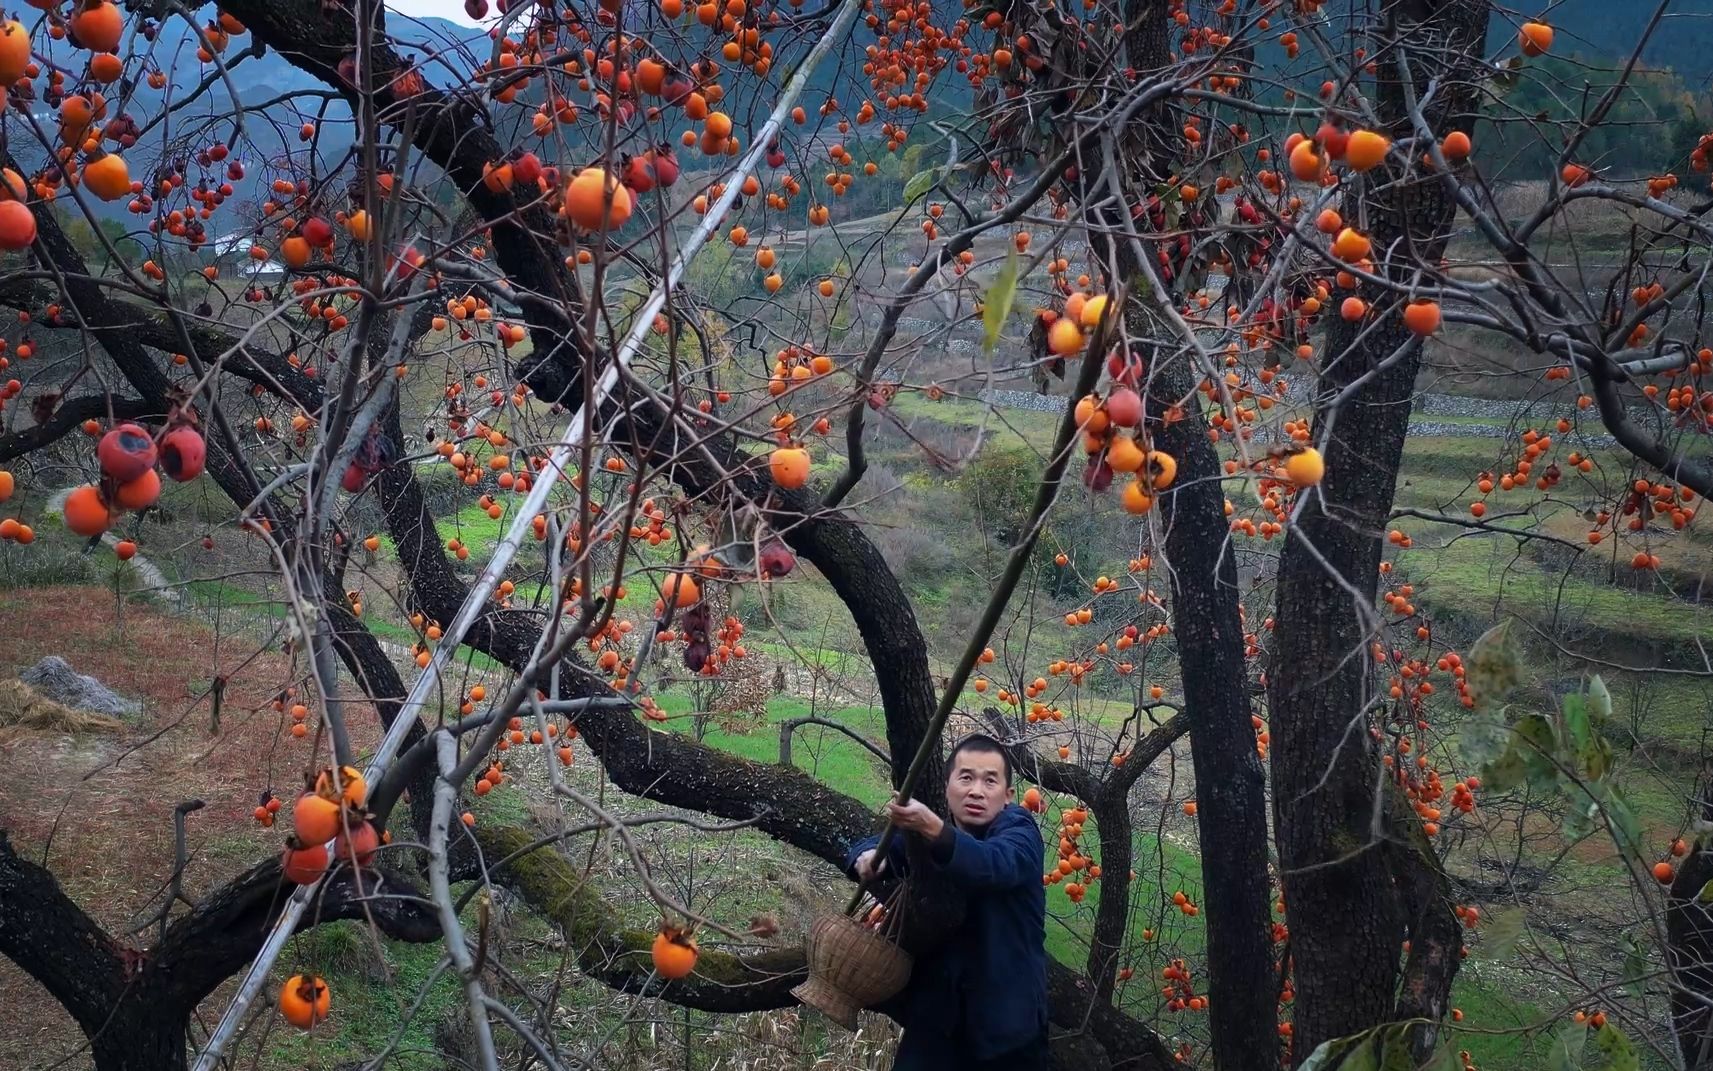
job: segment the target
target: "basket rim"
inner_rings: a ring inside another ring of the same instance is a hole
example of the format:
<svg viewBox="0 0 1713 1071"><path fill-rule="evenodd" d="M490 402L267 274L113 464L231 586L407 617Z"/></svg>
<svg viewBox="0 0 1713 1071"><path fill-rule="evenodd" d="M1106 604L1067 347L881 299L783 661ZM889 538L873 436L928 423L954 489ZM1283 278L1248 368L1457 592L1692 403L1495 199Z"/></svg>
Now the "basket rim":
<svg viewBox="0 0 1713 1071"><path fill-rule="evenodd" d="M894 941L842 913L828 913L821 916L811 925L808 936L812 937L817 930L827 931L836 927L838 931L852 939L861 941L864 945L877 950L884 950L883 955L887 955L907 963L913 962L913 957Z"/></svg>

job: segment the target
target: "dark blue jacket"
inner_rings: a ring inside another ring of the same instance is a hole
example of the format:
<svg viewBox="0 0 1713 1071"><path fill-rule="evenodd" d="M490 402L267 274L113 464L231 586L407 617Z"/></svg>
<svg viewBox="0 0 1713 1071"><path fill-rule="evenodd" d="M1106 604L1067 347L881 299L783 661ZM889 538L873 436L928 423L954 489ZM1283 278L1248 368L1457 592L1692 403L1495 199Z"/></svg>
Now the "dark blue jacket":
<svg viewBox="0 0 1713 1071"><path fill-rule="evenodd" d="M972 836L947 820L946 829L925 854L940 872L968 894L967 914L962 927L937 949L916 959L908 987L890 1008L905 1027L906 1044L945 1041L968 1059L987 1060L1027 1044L1046 1033L1047 1017L1045 929L1044 847L1034 815L1016 804L1008 804L985 829ZM907 870L902 836L895 836L888 849L889 865L899 875ZM876 836L854 844L846 859L846 872L854 877L856 857L879 844Z"/></svg>

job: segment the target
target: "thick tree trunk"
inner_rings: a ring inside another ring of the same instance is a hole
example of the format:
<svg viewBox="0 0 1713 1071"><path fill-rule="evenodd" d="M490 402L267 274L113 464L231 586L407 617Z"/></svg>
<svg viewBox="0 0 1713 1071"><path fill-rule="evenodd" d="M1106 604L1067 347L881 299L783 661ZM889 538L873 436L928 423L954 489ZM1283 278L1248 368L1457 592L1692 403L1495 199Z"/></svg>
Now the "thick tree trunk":
<svg viewBox="0 0 1713 1071"><path fill-rule="evenodd" d="M1276 989L1268 868L1266 786L1250 716L1242 623L1237 606L1237 565L1230 551L1219 460L1199 412L1177 421L1166 419L1168 407L1194 395L1197 374L1188 351L1155 358L1146 385L1149 433L1155 446L1180 461L1177 480L1160 501L1172 595L1173 638L1177 639L1196 780L1204 911L1208 920L1208 1004L1215 1066L1223 1071L1271 1071L1278 1066L1273 994ZM1126 227L1114 216L1094 219L1089 241L1099 260L1114 264L1132 293L1124 313L1133 339L1170 338L1172 330L1149 313L1154 294L1136 259L1154 253L1136 240L1112 237ZM1155 149L1173 143L1172 120L1162 114L1138 116L1126 154L1137 162L1121 184L1138 201L1160 178ZM1165 6L1133 21L1124 44L1140 69L1159 70L1170 62ZM1085 196L1106 197L1103 185Z"/></svg>
<svg viewBox="0 0 1713 1071"><path fill-rule="evenodd" d="M1173 635L1177 643L1196 781L1207 939L1208 1005L1215 1066L1222 1071L1272 1071L1277 1066L1276 969L1272 939L1265 776L1256 749L1249 701L1235 562L1230 552L1219 461L1199 412L1182 419L1165 420L1168 408L1191 398L1199 375L1187 351L1152 359L1146 383L1147 424L1154 446L1178 459L1178 478L1160 500L1165 560L1172 590ZM1137 258L1155 254L1136 237L1120 238L1128 229L1119 215L1091 219L1091 246L1100 261L1115 265L1132 298L1125 310L1131 339L1170 338L1173 330L1148 311L1155 298ZM1160 181L1179 136L1169 112L1140 114L1117 151L1131 167L1121 183L1136 204ZM1163 70L1172 62L1166 5L1153 5L1134 11L1124 42L1131 63L1143 71ZM1104 181L1084 196L1099 201L1109 193Z"/></svg>
<svg viewBox="0 0 1713 1071"><path fill-rule="evenodd" d="M104 1026L92 1040L91 1049L96 1071L180 1071L187 1067L186 1038L189 1016L145 1014L134 1008L131 1013L119 1016Z"/></svg>
<svg viewBox="0 0 1713 1071"><path fill-rule="evenodd" d="M1400 786L1388 784L1385 800L1388 835L1387 854L1392 878L1399 893L1403 916L1410 938L1394 1018L1425 1020L1412 1034L1412 1052L1420 1063L1429 1060L1440 1034L1439 1024L1449 1009L1451 987L1462 961L1462 926L1454 911L1455 901L1445 869Z"/></svg>
<svg viewBox="0 0 1713 1071"><path fill-rule="evenodd" d="M1100 1000L1110 1001L1114 995L1130 910L1131 872L1133 864L1134 825L1131 820L1127 792L1114 794L1100 793L1089 804L1098 829L1099 862L1102 872L1094 926L1091 932L1086 969Z"/></svg>
<svg viewBox="0 0 1713 1071"><path fill-rule="evenodd" d="M1291 554L1291 545L1307 538L1330 563L1371 594L1381 546L1378 530L1363 533L1307 512L1292 529L1279 581L1277 619L1290 624L1279 631L1279 657L1271 680L1274 801L1296 995L1293 1042L1298 1061L1327 1039L1348 1035L1391 1018L1403 925L1383 854L1377 790L1380 771L1377 748L1369 730L1367 705L1374 693L1368 635L1349 596L1308 554ZM1381 474L1353 469L1353 449L1329 451L1329 473L1344 471L1371 485L1383 520L1391 489ZM1362 465L1384 466L1368 437ZM1328 494L1349 491L1334 485Z"/></svg>
<svg viewBox="0 0 1713 1071"><path fill-rule="evenodd" d="M1382 711L1371 643L1379 641L1373 612L1384 533L1394 497L1421 346L1404 326L1393 294L1363 293L1380 310L1373 321L1333 320L1326 340L1320 386L1325 399L1371 375L1338 409L1317 408L1313 435L1325 458L1327 476L1289 529L1278 576L1276 655L1269 683L1273 743L1274 805L1296 989L1292 1059L1301 1062L1323 1041L1363 1030L1394 1017L1406 918L1384 852L1380 754L1371 727ZM1401 4L1388 25L1394 40L1379 52L1384 72L1376 87L1377 109L1395 139L1412 134L1393 49L1407 49L1418 96L1432 77L1441 80L1432 125L1468 110L1469 89L1451 69L1482 54L1488 5L1485 0ZM1407 180L1388 167L1367 181L1353 181L1345 215L1367 219L1379 272L1406 284L1415 264L1437 262L1445 248L1455 209L1437 177L1419 174ZM1416 998L1424 1009L1444 1003Z"/></svg>
<svg viewBox="0 0 1713 1071"><path fill-rule="evenodd" d="M1173 623L1190 732L1203 881L1202 904L1206 916L1210 1022L1218 1068L1270 1071L1277 1066L1276 966L1271 925L1266 786L1252 721L1242 619L1238 610L1238 575L1224 510L1220 461L1199 416L1158 425L1154 434L1156 446L1180 459L1176 484L1162 499L1166 565L1171 581ZM1184 355L1162 371L1156 382L1157 396L1172 399L1190 396L1193 386Z"/></svg>
<svg viewBox="0 0 1713 1071"><path fill-rule="evenodd" d="M1685 1069L1696 1071L1713 1067L1713 912L1700 896L1703 889L1713 878L1713 855L1704 837L1697 837L1668 890L1666 914L1667 941L1666 958L1671 977L1671 1004L1674 1029ZM1703 779L1698 798L1702 800L1700 819L1713 822L1713 768Z"/></svg>
<svg viewBox="0 0 1713 1071"><path fill-rule="evenodd" d="M1048 996L1051 1024L1056 1034L1089 1035L1104 1048L1112 1071L1168 1071L1184 1067L1157 1033L1114 1008L1109 1001L1099 998L1088 977L1048 958ZM1072 1071L1058 1060L1056 1052L1054 1071ZM1085 1064L1074 1071L1092 1071Z"/></svg>
<svg viewBox="0 0 1713 1071"><path fill-rule="evenodd" d="M97 1071L176 1071L185 1064L184 1039L191 1009L158 973L146 970L147 962L139 955L121 947L65 894L49 871L18 854L0 830L0 952L39 982L71 1015L89 1040L89 1051Z"/></svg>
<svg viewBox="0 0 1713 1071"><path fill-rule="evenodd" d="M126 957L99 925L66 897L49 871L18 854L4 832L0 830L0 952L38 981L69 1012L88 1036L98 1034L120 997Z"/></svg>
<svg viewBox="0 0 1713 1071"><path fill-rule="evenodd" d="M1209 1016L1216 1066L1223 1071L1272 1071L1276 1066L1275 966L1271 929L1265 777L1257 754L1249 701L1235 562L1230 552L1219 461L1199 413L1184 419L1165 420L1168 408L1194 395L1195 375L1186 352L1156 362L1148 382L1148 425L1155 447L1178 459L1178 476L1172 488L1161 496L1164 556L1171 585L1174 636L1177 643L1195 774L1207 935ZM1091 240L1101 259L1116 263L1134 298L1151 294L1151 286L1140 273L1138 243L1104 237L1113 220L1094 220L1101 229ZM1130 338L1169 337L1171 329L1150 319L1145 298L1129 303ZM1161 58L1165 30L1157 28L1130 41L1134 54ZM1145 172L1127 177L1127 188L1144 188L1150 184Z"/></svg>

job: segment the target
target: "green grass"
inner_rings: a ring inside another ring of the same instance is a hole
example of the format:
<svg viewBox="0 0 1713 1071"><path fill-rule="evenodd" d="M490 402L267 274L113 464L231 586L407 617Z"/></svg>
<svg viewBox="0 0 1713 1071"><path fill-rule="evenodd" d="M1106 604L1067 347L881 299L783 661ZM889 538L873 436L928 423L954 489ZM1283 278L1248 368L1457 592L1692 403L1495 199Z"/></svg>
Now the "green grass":
<svg viewBox="0 0 1713 1071"><path fill-rule="evenodd" d="M276 1067L337 1066L343 1061L364 1059L383 1050L398 1030L411 1004L444 952L439 943L415 945L383 940L385 975L379 970L369 938L358 921L328 924L293 939L280 963L292 972L317 973L326 979L333 995L330 1021L309 1033L277 1028L269 1039L269 1062ZM389 1066L425 1071L442 1068L445 1060L434 1047L434 1028L442 1013L461 997L454 972L446 971L435 981L426 1000L404 1030Z"/></svg>
<svg viewBox="0 0 1713 1071"><path fill-rule="evenodd" d="M395 643L408 646L419 642L420 638L414 629L382 619L365 615L364 620L370 631L379 638ZM508 669L499 662L472 647L461 646L458 657L474 668L503 673Z"/></svg>
<svg viewBox="0 0 1713 1071"><path fill-rule="evenodd" d="M277 616L283 609L283 601L239 585L220 580L208 579L196 579L185 583L185 589L194 600L210 607L222 607L258 610L272 616Z"/></svg>
<svg viewBox="0 0 1713 1071"><path fill-rule="evenodd" d="M1637 735L1645 746L1649 742L1663 743L1695 756L1703 741L1703 734L1713 722L1713 692L1704 681L1688 677L1627 674L1611 672L1602 674L1613 695L1614 710L1612 735L1618 736L1627 731L1632 718L1638 722Z"/></svg>
<svg viewBox="0 0 1713 1071"><path fill-rule="evenodd" d="M866 664L866 657L839 649L799 642L792 646L782 641L762 640L751 642L746 634L745 641L747 646L777 660L791 659L805 661L834 672L857 667L853 665L858 661Z"/></svg>
<svg viewBox="0 0 1713 1071"><path fill-rule="evenodd" d="M1476 1066L1486 1071L1532 1071L1547 1066L1551 1042L1550 1033L1544 1036L1536 1032L1545 1019L1543 1013L1531 1003L1520 998L1501 981L1483 973L1478 966L1461 971L1453 986L1451 1005L1465 1014L1462 1024L1447 1023L1445 1041L1454 1050L1468 1049Z"/></svg>
<svg viewBox="0 0 1713 1071"><path fill-rule="evenodd" d="M983 448L999 450L1022 448L1040 452L1050 447L1058 426L1057 415L1006 408L994 408L975 398L944 398L936 402L920 392L900 392L888 407L908 424L933 422L971 433L984 427L988 436Z"/></svg>
<svg viewBox="0 0 1713 1071"><path fill-rule="evenodd" d="M840 732L810 724L794 730L792 764L830 786L878 809L890 796L889 775L874 755ZM703 739L710 746L758 762L776 764L779 760L779 723L812 713L841 723L885 748L884 723L880 712L862 707L812 707L805 701L775 696L768 704L766 720L748 731L733 732L710 720ZM656 697L661 709L673 717L669 727L687 735L693 732L690 697L669 693Z"/></svg>
<svg viewBox="0 0 1713 1071"><path fill-rule="evenodd" d="M1454 616L1471 613L1487 616L1488 612L1517 614L1562 638L1571 624L1603 632L1618 625L1628 638L1691 645L1710 628L1707 612L1676 599L1612 586L1578 574L1543 568L1505 537L1471 538L1440 545L1439 539L1453 531L1443 526L1411 532L1417 546L1396 556L1402 570L1417 586L1417 603Z"/></svg>
<svg viewBox="0 0 1713 1071"><path fill-rule="evenodd" d="M1400 479L1395 501L1397 506L1439 510L1455 515L1466 514L1470 503L1480 498L1473 476L1461 478L1408 474Z"/></svg>
<svg viewBox="0 0 1713 1071"><path fill-rule="evenodd" d="M1497 417L1444 414L1418 411L1412 413L1411 419L1412 423L1429 423L1472 426L1508 427L1512 421Z"/></svg>
<svg viewBox="0 0 1713 1071"><path fill-rule="evenodd" d="M1133 841L1133 867L1137 876L1130 888L1130 925L1126 933L1127 951L1119 965L1131 967L1134 976L1120 987L1117 998L1120 1007L1145 1021L1170 1023L1175 1015L1195 1016L1196 1012L1170 1013L1160 992L1162 968L1175 958L1185 958L1194 966L1205 954L1206 934L1203 916L1189 917L1173 903L1173 895L1181 890L1192 904L1201 904L1203 891L1199 856L1172 843L1139 831ZM1063 962L1078 967L1086 961L1093 925L1105 885L1105 878L1088 883L1084 902L1072 905L1062 883L1048 888L1048 952ZM1042 824L1048 836L1048 863L1056 863L1057 815L1050 809ZM1098 831L1091 815L1078 845L1098 854ZM1205 992L1206 978L1198 977L1198 992Z"/></svg>
<svg viewBox="0 0 1713 1071"><path fill-rule="evenodd" d="M511 521L511 517L503 513L499 519L492 518L485 509L473 503L450 516L439 518L440 535L447 539L456 538L468 546L472 558L485 558L499 541Z"/></svg>

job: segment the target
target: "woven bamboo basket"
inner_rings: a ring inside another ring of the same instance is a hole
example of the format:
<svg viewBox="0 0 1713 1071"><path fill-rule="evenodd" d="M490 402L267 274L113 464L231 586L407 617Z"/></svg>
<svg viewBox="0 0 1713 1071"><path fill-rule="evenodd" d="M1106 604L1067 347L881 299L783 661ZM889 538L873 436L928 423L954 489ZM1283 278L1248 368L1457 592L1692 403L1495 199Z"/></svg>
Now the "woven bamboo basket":
<svg viewBox="0 0 1713 1071"><path fill-rule="evenodd" d="M897 995L908 983L912 967L911 956L884 935L843 914L831 913L817 917L806 935L806 954L810 978L792 990L792 994L805 1004L815 1007L834 1021L854 1031L859 1011Z"/></svg>

